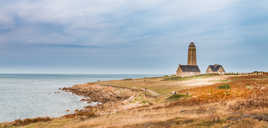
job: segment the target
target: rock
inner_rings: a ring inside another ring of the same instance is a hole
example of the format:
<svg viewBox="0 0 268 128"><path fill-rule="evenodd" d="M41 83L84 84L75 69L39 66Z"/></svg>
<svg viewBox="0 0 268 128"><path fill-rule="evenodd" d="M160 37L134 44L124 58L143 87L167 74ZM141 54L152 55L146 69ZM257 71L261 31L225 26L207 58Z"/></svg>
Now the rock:
<svg viewBox="0 0 268 128"><path fill-rule="evenodd" d="M87 101L89 100L84 98L79 101L82 101L84 102Z"/></svg>
<svg viewBox="0 0 268 128"><path fill-rule="evenodd" d="M252 115L250 116L251 118L256 119L260 121L268 121L268 115L266 114L261 114L259 115Z"/></svg>

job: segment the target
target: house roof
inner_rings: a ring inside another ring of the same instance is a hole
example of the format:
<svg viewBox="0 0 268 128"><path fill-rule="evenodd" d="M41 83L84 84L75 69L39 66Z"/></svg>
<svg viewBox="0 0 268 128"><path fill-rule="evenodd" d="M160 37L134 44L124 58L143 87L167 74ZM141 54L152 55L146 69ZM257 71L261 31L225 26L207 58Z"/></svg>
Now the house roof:
<svg viewBox="0 0 268 128"><path fill-rule="evenodd" d="M179 65L179 68L181 68L182 72L200 72L200 70L198 66L199 65Z"/></svg>
<svg viewBox="0 0 268 128"><path fill-rule="evenodd" d="M217 71L221 68L224 69L222 65L214 64L216 65L209 65L209 67L207 68L209 68L214 72L219 72Z"/></svg>

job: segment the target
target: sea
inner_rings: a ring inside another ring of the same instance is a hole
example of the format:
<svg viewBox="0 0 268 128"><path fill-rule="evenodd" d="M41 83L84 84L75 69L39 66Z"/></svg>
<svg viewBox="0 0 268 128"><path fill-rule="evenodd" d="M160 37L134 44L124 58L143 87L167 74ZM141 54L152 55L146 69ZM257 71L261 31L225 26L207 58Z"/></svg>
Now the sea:
<svg viewBox="0 0 268 128"><path fill-rule="evenodd" d="M71 93L59 90L59 88L70 87L76 84L81 84L89 82L101 81L112 80L117 80L129 78L135 78L152 77L158 75L145 74L139 75L141 74L0 74L0 122L4 122L11 121L18 119L32 118L37 117L59 117L68 114L73 113L77 109L81 109L89 104L85 102L80 101L83 97L78 96Z"/></svg>

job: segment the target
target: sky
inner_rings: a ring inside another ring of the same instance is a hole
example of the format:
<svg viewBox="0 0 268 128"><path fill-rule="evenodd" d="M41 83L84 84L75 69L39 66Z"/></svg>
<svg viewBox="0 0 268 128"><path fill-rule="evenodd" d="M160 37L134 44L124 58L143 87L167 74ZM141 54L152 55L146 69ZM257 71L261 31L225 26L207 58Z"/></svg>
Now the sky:
<svg viewBox="0 0 268 128"><path fill-rule="evenodd" d="M204 0L200 1L194 0L92 0L10 0L6 1L2 0L0 3L0 73L88 73L92 74L113 73L117 74L122 73L133 74L137 73L142 74L174 74L179 64L187 64L187 48L190 42L194 41L197 47L197 61L203 74L209 64L222 64L225 68L227 72L237 72L268 71L268 0L262 0L255 1L249 0Z"/></svg>

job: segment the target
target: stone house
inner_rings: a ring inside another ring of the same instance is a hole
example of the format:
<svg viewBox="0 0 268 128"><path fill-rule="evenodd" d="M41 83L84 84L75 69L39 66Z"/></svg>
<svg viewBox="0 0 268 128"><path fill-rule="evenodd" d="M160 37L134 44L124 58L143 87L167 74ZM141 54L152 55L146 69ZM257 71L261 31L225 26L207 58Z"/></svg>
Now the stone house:
<svg viewBox="0 0 268 128"><path fill-rule="evenodd" d="M224 74L225 72L225 70L222 65L216 64L212 65L209 65L206 71L206 73L210 74L213 73L220 74Z"/></svg>
<svg viewBox="0 0 268 128"><path fill-rule="evenodd" d="M200 75L200 70L198 66L196 65L179 65L179 66L176 73L178 75L176 76L184 77L198 75Z"/></svg>

